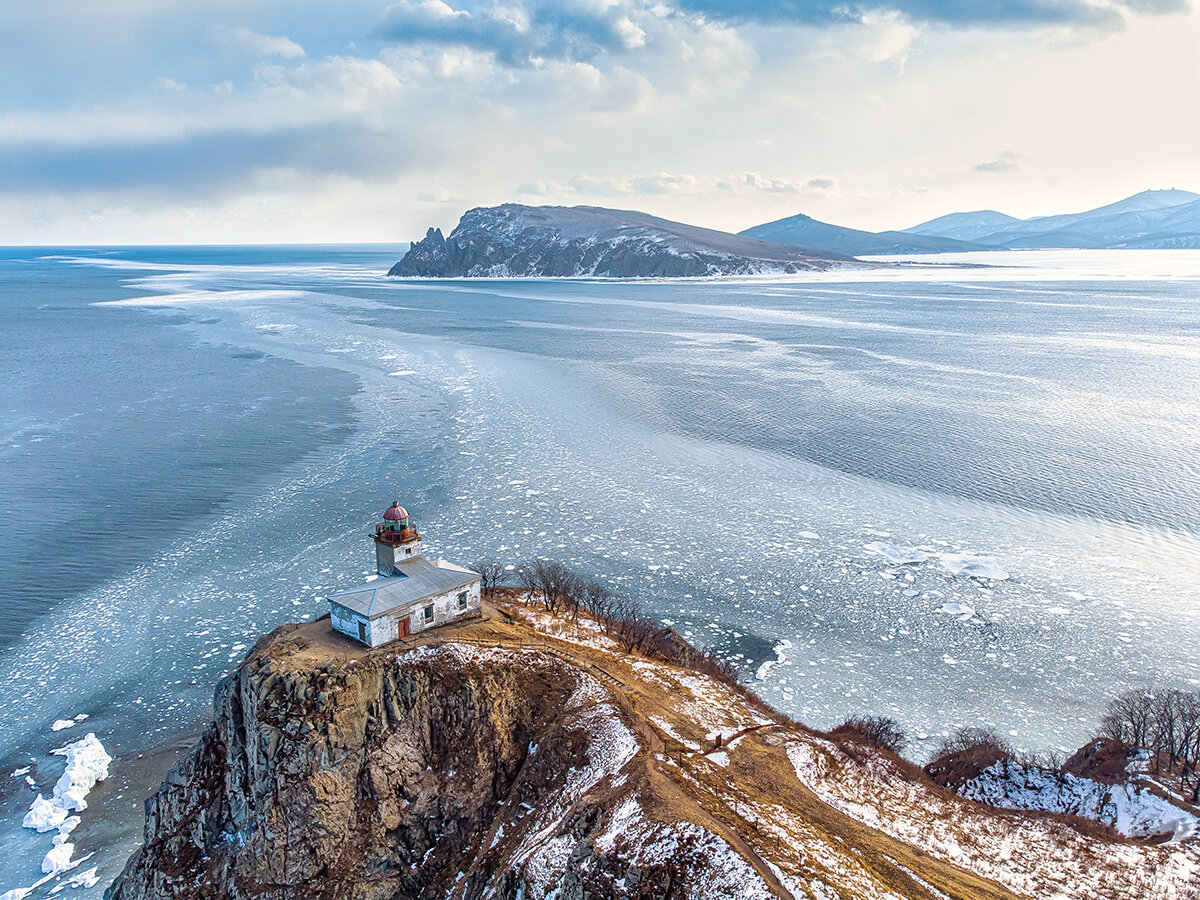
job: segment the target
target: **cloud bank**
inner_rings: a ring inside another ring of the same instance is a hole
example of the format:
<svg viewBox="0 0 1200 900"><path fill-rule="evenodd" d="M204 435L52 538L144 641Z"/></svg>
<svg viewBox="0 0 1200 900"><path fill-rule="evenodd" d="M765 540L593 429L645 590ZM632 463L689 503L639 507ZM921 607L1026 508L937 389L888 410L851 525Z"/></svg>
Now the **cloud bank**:
<svg viewBox="0 0 1200 900"><path fill-rule="evenodd" d="M268 1L245 6L131 2L106 11L74 0L0 9L0 225L17 241L65 238L94 220L134 230L152 220L156 236L177 211L181 241L200 217L212 225L258 221L280 239L386 238L419 231L427 218L454 203L466 206L523 197L555 202L606 202L606 198L721 228L803 211L851 224L883 227L926 214L921 205L978 192L981 206L997 177L1031 197L1064 179L1083 181L1143 159L1138 178L1162 171L1181 184L1198 168L1182 150L1200 140L1200 127L1177 112L1198 87L1189 56L1200 38L1197 14L1184 0L1077 0L830 2L811 0L565 0L350 0L336 9ZM863 219L890 205L892 221ZM72 220L72 206L92 211Z"/></svg>

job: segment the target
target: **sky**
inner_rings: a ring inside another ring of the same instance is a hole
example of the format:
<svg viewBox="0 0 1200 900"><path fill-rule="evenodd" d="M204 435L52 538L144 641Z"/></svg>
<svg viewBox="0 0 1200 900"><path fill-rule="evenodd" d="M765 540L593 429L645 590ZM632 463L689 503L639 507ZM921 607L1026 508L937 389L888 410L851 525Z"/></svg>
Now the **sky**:
<svg viewBox="0 0 1200 900"><path fill-rule="evenodd" d="M609 205L733 231L798 213L867 230L902 228L955 210L996 209L1021 217L1088 209L1148 188L1200 189L1200 16L1191 0L650 0L402 0L398 2L271 0L41 0L0 4L0 244L365 242L414 240L434 225L448 232L467 208L505 203Z"/></svg>

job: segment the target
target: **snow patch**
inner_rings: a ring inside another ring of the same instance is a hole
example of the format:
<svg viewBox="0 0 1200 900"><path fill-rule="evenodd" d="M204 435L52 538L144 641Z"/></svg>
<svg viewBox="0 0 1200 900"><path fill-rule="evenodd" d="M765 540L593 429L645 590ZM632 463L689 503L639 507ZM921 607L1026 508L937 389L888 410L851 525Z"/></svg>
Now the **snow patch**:
<svg viewBox="0 0 1200 900"><path fill-rule="evenodd" d="M1200 820L1155 794L1131 784L1111 785L1061 772L999 761L963 786L958 792L966 798L1001 808L1071 814L1099 821L1112 826L1127 837L1149 837L1167 835L1172 841L1194 836L1200 829Z"/></svg>

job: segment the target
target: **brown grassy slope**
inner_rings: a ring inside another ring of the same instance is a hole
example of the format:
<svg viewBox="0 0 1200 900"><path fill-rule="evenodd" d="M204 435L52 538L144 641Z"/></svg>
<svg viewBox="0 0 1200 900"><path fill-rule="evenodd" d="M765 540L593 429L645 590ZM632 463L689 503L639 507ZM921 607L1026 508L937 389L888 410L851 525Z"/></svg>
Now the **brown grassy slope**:
<svg viewBox="0 0 1200 900"><path fill-rule="evenodd" d="M1002 898L1051 896L1101 898L1145 897L1178 900L1200 896L1192 880L1200 870L1200 857L1193 848L1155 848L1083 834L1061 821L980 807L932 785L914 782L910 767L858 748L851 754L781 716L749 692L673 666L623 653L591 623L572 624L505 600L485 605L485 619L446 627L370 652L329 631L325 621L298 626L308 645L288 658L296 667L358 656L401 653L419 645L458 642L488 647L519 648L564 659L590 675L616 699L622 717L638 737L637 773L605 800L616 806L625 794L635 794L646 816L661 823L692 823L723 839L752 866L775 896L855 900L891 895L903 898ZM715 752L713 738L719 731L726 747Z"/></svg>

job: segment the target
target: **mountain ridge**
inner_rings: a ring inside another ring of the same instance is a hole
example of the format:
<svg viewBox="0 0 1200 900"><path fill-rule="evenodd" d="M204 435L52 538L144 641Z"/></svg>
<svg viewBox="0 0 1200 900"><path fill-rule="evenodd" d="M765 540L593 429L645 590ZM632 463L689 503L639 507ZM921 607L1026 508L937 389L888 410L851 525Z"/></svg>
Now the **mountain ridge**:
<svg viewBox="0 0 1200 900"><path fill-rule="evenodd" d="M1036 249L1040 248L1083 249L1151 248L1156 247L1200 248L1200 194L1175 189L1143 191L1115 202L1077 213L1058 214L1021 219L990 211L954 213L924 222L901 231L914 235L969 240L987 249ZM988 220L996 223L994 228L987 227ZM1007 221L985 217L1003 216Z"/></svg>
<svg viewBox="0 0 1200 900"><path fill-rule="evenodd" d="M964 240L936 235L926 236L896 231L870 232L822 222L804 214L798 214L793 216L760 225L741 231L739 235L790 245L799 245L844 253L851 256L917 253L963 252L980 249L977 245Z"/></svg>
<svg viewBox="0 0 1200 900"><path fill-rule="evenodd" d="M387 274L394 277L699 277L718 275L782 274L825 269L852 259L830 251L815 252L667 220L636 211L586 206L532 206L505 204L495 207L478 207L467 211L448 237L432 227Z"/></svg>

